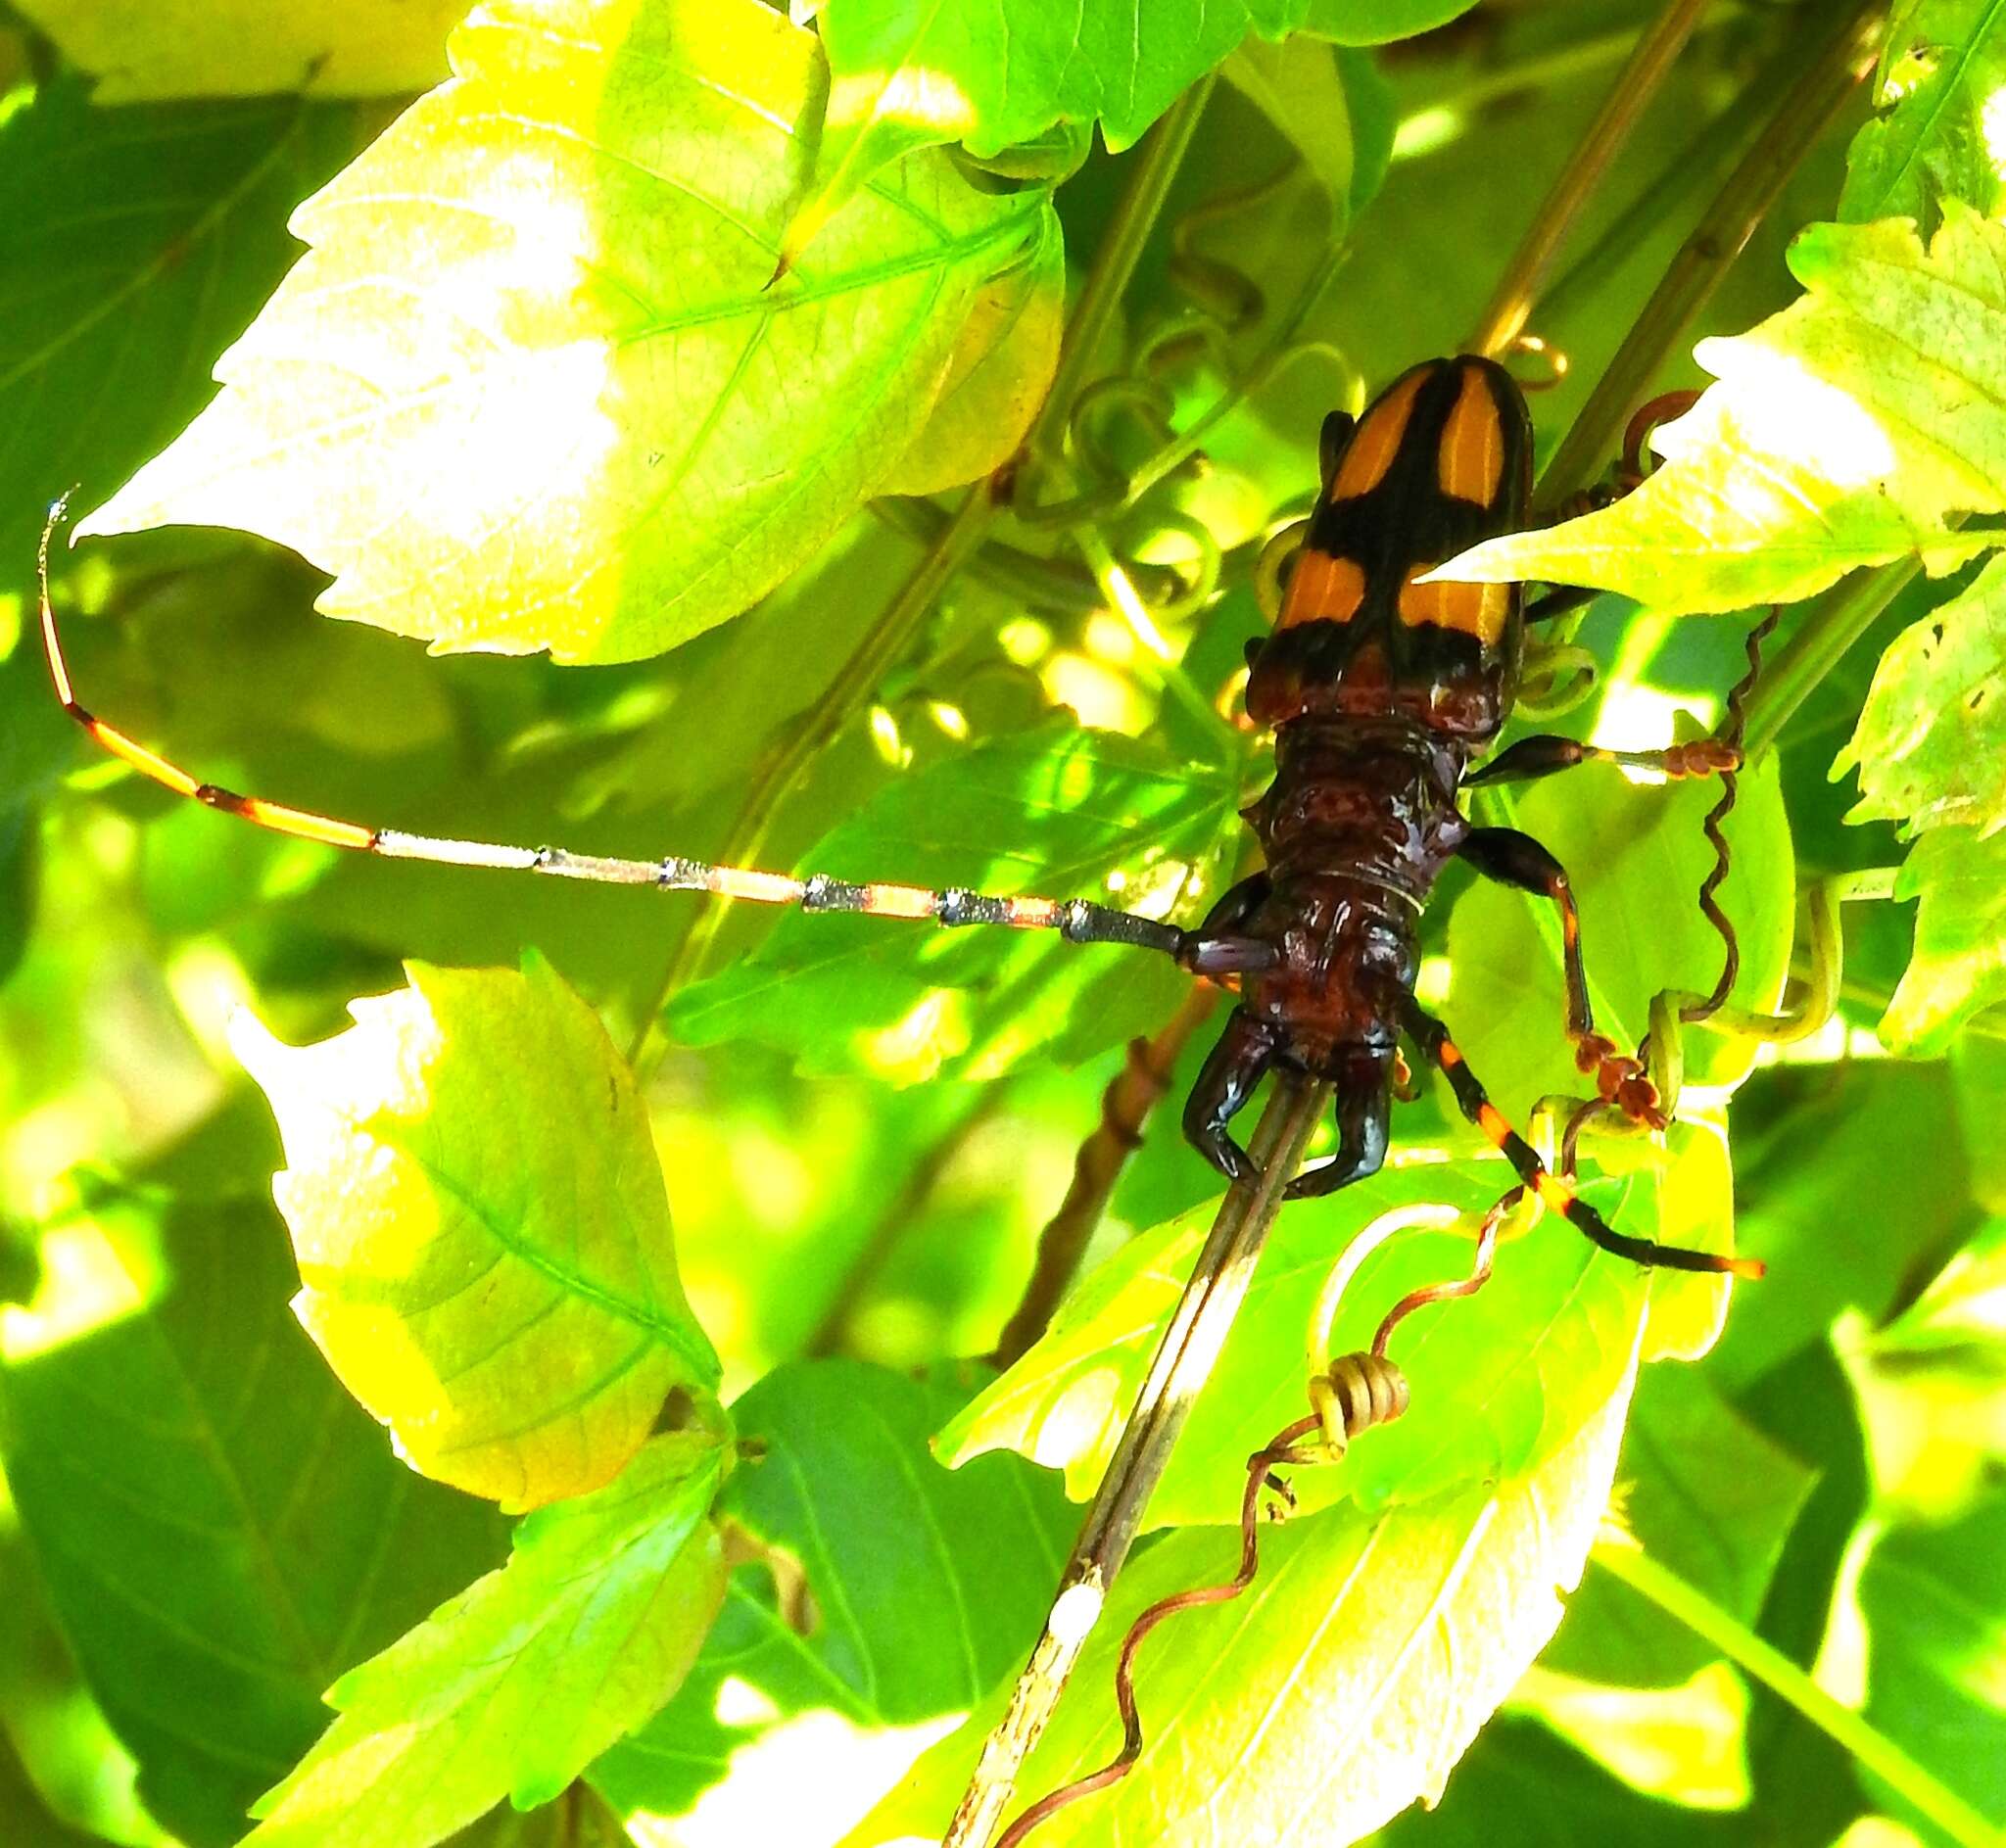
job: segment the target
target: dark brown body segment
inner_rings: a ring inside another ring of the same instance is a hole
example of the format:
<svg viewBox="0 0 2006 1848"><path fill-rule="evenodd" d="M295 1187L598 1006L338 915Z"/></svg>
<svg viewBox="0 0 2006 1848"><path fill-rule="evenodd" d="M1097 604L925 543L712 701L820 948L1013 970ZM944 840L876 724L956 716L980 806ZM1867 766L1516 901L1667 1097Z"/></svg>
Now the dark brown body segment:
<svg viewBox="0 0 2006 1848"><path fill-rule="evenodd" d="M1336 1085L1341 1149L1334 1161L1298 1178L1291 1194L1322 1193L1375 1170L1384 1157L1392 1063L1403 1005L1412 991L1417 917L1439 874L1471 832L1456 802L1470 754L1495 738L1510 707L1523 640L1520 586L1418 585L1413 580L1471 545L1524 524L1531 475L1531 424L1518 387L1494 361L1467 356L1419 364L1395 381L1352 427L1327 428L1323 491L1275 630L1254 656L1247 701L1251 717L1276 728L1277 777L1248 816L1263 845L1267 870L1227 893L1184 951L1186 965L1201 972L1240 974L1242 1001L1186 1108L1186 1132L1210 1161L1236 1177L1251 1165L1225 1129L1268 1068L1279 1065Z"/></svg>

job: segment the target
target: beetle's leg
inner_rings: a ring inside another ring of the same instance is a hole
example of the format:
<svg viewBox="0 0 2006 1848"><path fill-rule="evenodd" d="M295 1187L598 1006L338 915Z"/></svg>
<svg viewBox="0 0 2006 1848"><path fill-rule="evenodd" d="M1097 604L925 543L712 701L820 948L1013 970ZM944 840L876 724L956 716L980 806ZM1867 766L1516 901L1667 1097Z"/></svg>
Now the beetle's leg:
<svg viewBox="0 0 2006 1848"><path fill-rule="evenodd" d="M1186 1137L1205 1158L1230 1179L1243 1182L1255 1178L1258 1170L1249 1154L1226 1134L1231 1119L1245 1106L1280 1051L1280 1031L1242 1008L1236 1008L1204 1065L1185 1107L1182 1121Z"/></svg>
<svg viewBox="0 0 2006 1848"><path fill-rule="evenodd" d="M1189 932L1176 953L1179 964L1193 974L1206 977L1261 973L1270 969L1280 960L1280 952L1273 944L1245 935L1245 928L1270 894L1269 877L1264 871L1234 884L1219 897L1201 924Z"/></svg>
<svg viewBox="0 0 2006 1848"><path fill-rule="evenodd" d="M1757 1278L1766 1269L1759 1259L1722 1256L1618 1234L1596 1209L1578 1197L1571 1183L1550 1172L1530 1145L1515 1133L1491 1102L1443 1025L1409 996L1402 1001L1402 1026L1444 1074L1463 1114L1504 1155L1524 1184L1599 1247L1644 1265Z"/></svg>
<svg viewBox="0 0 2006 1848"><path fill-rule="evenodd" d="M1336 1113L1340 1146L1334 1158L1296 1176L1283 1191L1285 1201L1320 1197L1377 1172L1384 1162L1388 1144L1390 1101L1389 1065L1370 1058L1351 1061L1337 1078Z"/></svg>
<svg viewBox="0 0 2006 1848"><path fill-rule="evenodd" d="M1479 770L1462 778L1464 787L1542 778L1591 761L1657 772L1672 780L1731 773L1742 766L1740 746L1710 736L1655 751L1626 751L1599 747L1557 734L1536 734L1516 741Z"/></svg>
<svg viewBox="0 0 2006 1848"><path fill-rule="evenodd" d="M1552 899L1560 912L1569 1037L1574 1043L1577 1068L1595 1077L1598 1093L1634 1119L1661 1128L1666 1120L1655 1089L1638 1059L1619 1053L1613 1041L1596 1031L1581 948L1579 914L1565 870L1552 853L1529 835L1507 829L1474 829L1464 838L1457 852L1482 876Z"/></svg>

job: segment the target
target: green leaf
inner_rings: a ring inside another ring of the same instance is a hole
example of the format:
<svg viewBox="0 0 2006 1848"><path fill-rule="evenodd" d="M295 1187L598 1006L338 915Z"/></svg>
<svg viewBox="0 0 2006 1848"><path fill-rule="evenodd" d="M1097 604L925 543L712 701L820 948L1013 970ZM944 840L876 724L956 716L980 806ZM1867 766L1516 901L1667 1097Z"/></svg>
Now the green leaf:
<svg viewBox="0 0 2006 1848"><path fill-rule="evenodd" d="M1747 1421L1696 1371L1655 1368L1645 1373L1633 1404L1619 1467L1616 1508L1623 1525L1650 1556L1753 1629L1788 1536L1813 1486L1814 1472ZM1592 1570L1569 1606L1568 1617L1541 1666L1611 1687L1669 1689L1718 1660L1713 1649L1617 1580Z"/></svg>
<svg viewBox="0 0 2006 1848"><path fill-rule="evenodd" d="M59 77L0 123L0 428L15 433L0 449L0 584L28 582L44 510L58 495L80 483L86 505L177 434L212 396L208 369L246 325L299 252L285 225L291 207L352 156L360 136L356 111L280 98L242 103L107 110L91 107L81 81Z"/></svg>
<svg viewBox="0 0 2006 1848"><path fill-rule="evenodd" d="M1995 556L1968 589L1905 631L1884 654L1853 736L1832 765L1834 779L1857 767L1863 796L1847 820L1895 820L1911 831L1951 825L1970 826L1986 835L2006 826L2006 560Z"/></svg>
<svg viewBox="0 0 2006 1848"><path fill-rule="evenodd" d="M798 1780L812 1775L827 1839L884 1791L914 1754L1013 1670L1037 1634L1075 1521L1056 1480L1012 1457L994 1457L950 1473L930 1454L928 1438L965 1396L938 1379L924 1383L851 1361L793 1362L770 1374L731 1408L741 1443L764 1452L735 1474L720 1511L773 1562L737 1571L718 1621L683 1690L648 1724L596 1764L591 1776L622 1811L692 1821L693 1835L749 1842L799 1837Z"/></svg>
<svg viewBox="0 0 2006 1848"><path fill-rule="evenodd" d="M297 1313L350 1392L391 1429L414 1467L515 1511L607 1484L644 1443L671 1392L708 1396L720 1377L716 1355L688 1306L676 1269L662 1175L633 1081L592 1011L532 952L520 972L408 967L409 988L351 1005L355 1028L314 1048L287 1049L240 1015L234 1043L278 1115L289 1165L273 1183L301 1267Z"/></svg>
<svg viewBox="0 0 2006 1848"><path fill-rule="evenodd" d="M226 389L191 430L85 523L95 533L176 522L238 525L282 541L336 576L320 607L450 649L549 650L561 661L628 660L662 650L737 613L808 558L885 479L927 419L976 302L991 279L1041 255L1058 234L1048 196L980 193L937 154L912 160L876 181L830 227L816 261L771 288L780 225L802 185L824 80L815 39L755 0L642 0L623 8L577 0L489 0L453 38L455 78L406 111L364 156L293 217L312 248L217 369Z"/></svg>
<svg viewBox="0 0 2006 1848"><path fill-rule="evenodd" d="M1308 1510L1349 1497L1367 1509L1424 1499L1476 1482L1529 1469L1566 1444L1631 1362L1648 1290L1644 1271L1596 1251L1563 1221L1543 1220L1528 1237L1502 1247L1493 1282L1468 1300L1423 1312L1394 1339L1393 1355L1410 1380L1413 1408L1401 1420L1363 1436L1337 1465L1301 1474L1296 1491ZM1311 1319L1326 1277L1351 1238L1385 1211L1430 1202L1479 1216L1512 1182L1502 1162L1476 1161L1387 1170L1316 1207L1293 1207L1279 1217L1240 1312L1149 1508L1155 1524L1236 1521L1245 1457L1304 1411ZM1133 1240L1080 1284L1037 1343L940 1434L940 1454L954 1464L1001 1445L1067 1472L1070 1493L1082 1499L1099 1480L1215 1210L1211 1203ZM1411 1289L1466 1275L1472 1255L1467 1231L1407 1231L1367 1257L1349 1287L1327 1350L1337 1355L1367 1348L1381 1315ZM1654 1233L1660 1218L1648 1177L1636 1177L1615 1200L1603 1184L1588 1195L1623 1230ZM1729 1204L1724 1191L1711 1204L1711 1245L1723 1244ZM1725 1287L1708 1279L1705 1296L1717 1299Z"/></svg>
<svg viewBox="0 0 2006 1848"><path fill-rule="evenodd" d="M1858 1603L1867 1625L1868 1719L1995 1824L2006 1824L2006 1587L1998 1568L2006 1552L2006 1492L1996 1488L1962 1518L1943 1527L1892 1527L1877 1542L1859 1579Z"/></svg>
<svg viewBox="0 0 2006 1848"><path fill-rule="evenodd" d="M151 0L136 8L126 0L23 0L16 10L50 35L69 60L98 79L94 93L101 104L128 104L174 97L263 96L279 93L342 96L391 95L423 89L446 75L445 44L448 31L464 11L463 0L353 0L339 6L320 0L276 9L258 0Z"/></svg>
<svg viewBox="0 0 2006 1848"><path fill-rule="evenodd" d="M1477 0L1311 0L1301 29L1345 46L1371 46L1410 37L1446 24L1472 9Z"/></svg>
<svg viewBox="0 0 2006 1848"><path fill-rule="evenodd" d="M1167 959L1124 948L1071 945L1056 932L979 927L945 932L930 923L788 912L754 955L677 995L668 1015L677 1036L691 1046L747 1037L790 1051L804 1071L865 1070L906 1081L936 1075L993 1077L1039 1049L1069 1064L1162 1022L1189 982ZM1092 899L1154 916L1197 917L1239 834L1237 771L1225 765L1193 765L1154 743L1080 729L1068 718L986 741L933 770L895 782L804 855L803 867L841 877Z"/></svg>
<svg viewBox="0 0 2006 1848"><path fill-rule="evenodd" d="M1298 22L1308 0L1226 0L1192 11L1175 0L1088 0L1059 9L1039 0L998 0L994 6L971 7L944 0L825 0L817 15L832 80L812 190L788 225L783 244L790 261L825 233L824 226L884 167L914 150L959 142L979 159L1031 140L1059 122L1101 123L1105 144L1117 153L1133 143L1178 95L1222 61L1251 30L1276 38Z"/></svg>
<svg viewBox="0 0 2006 1848"><path fill-rule="evenodd" d="M511 1557L381 1654L342 1678L326 1695L339 1715L302 1764L259 1804L260 1826L247 1838L261 1848L426 1848L507 1797L520 1810L550 1801L599 1753L658 1708L682 1682L719 1608L727 1576L720 1538L708 1518L724 1456L713 1436L677 1432L650 1441L611 1486L541 1510L518 1525Z"/></svg>
<svg viewBox="0 0 2006 1848"><path fill-rule="evenodd" d="M1043 238L1030 261L988 283L973 301L930 417L882 488L884 493L927 496L990 473L1013 455L1044 398L1056 364L1064 316L1065 263L1061 238Z"/></svg>
<svg viewBox="0 0 2006 1848"><path fill-rule="evenodd" d="M1570 874L1581 915L1581 942L1598 1027L1627 1049L1640 1044L1648 1028L1650 1000L1661 990L1710 992L1723 967L1724 943L1696 906L1697 888L1717 859L1701 824L1721 793L1712 780L1658 786L1632 784L1615 773L1579 770L1518 793L1507 788L1485 793L1478 818L1520 829L1549 847ZM1450 990L1441 1012L1473 1068L1508 1117L1524 1118L1541 1097L1577 1091L1581 1082L1566 1034L1561 928L1556 907L1544 898L1480 879L1458 897L1449 918ZM1733 997L1737 1004L1763 1011L1777 1002L1789 965L1795 904L1794 866L1776 761L1768 757L1742 772L1738 806L1724 825L1732 864L1718 901L1736 927L1743 961ZM1751 1041L1689 1032L1685 1039L1688 1082L1726 1087L1746 1078L1758 1050Z"/></svg>
<svg viewBox="0 0 2006 1848"><path fill-rule="evenodd" d="M379 1433L340 1391L284 1309L292 1276L276 1216L265 1201L174 1199L121 1192L63 1235L73 1266L87 1244L99 1273L124 1297L127 1312L77 1336L10 1322L10 1362L0 1374L8 1484L88 1687L139 1763L139 1791L153 1815L195 1848L217 1848L242 1834L247 1805L308 1748L324 1720L318 1694L340 1671L390 1640L501 1553L502 1530L489 1509L417 1479L390 1455Z"/></svg>
<svg viewBox="0 0 2006 1848"><path fill-rule="evenodd" d="M2003 198L2001 163L1985 117L2006 78L2006 19L1992 0L1897 0L1891 9L1876 82L1877 117L1860 129L1849 152L1847 176L1838 214L1852 222L1887 217L1910 216L1926 234L1934 231L1945 199L1959 201L1990 218Z"/></svg>
<svg viewBox="0 0 2006 1848"><path fill-rule="evenodd" d="M5 1730L0 1729L0 1817L7 1818L9 1848L100 1848L104 1838L72 1827L56 1816L28 1774L13 1741Z"/></svg>
<svg viewBox="0 0 2006 1848"><path fill-rule="evenodd" d="M1543 579L1618 591L1664 614L1734 609L1811 596L1856 567L1916 555L1933 574L1949 570L1996 542L1996 535L1952 530L1953 516L2006 511L2006 231L1953 202L1927 251L1908 220L1810 227L1791 246L1791 267L1808 293L1744 336L1701 341L1695 357L1718 378L1692 411L1652 437L1666 464L1612 507L1548 529L1488 541L1443 570L1457 580Z"/></svg>
<svg viewBox="0 0 2006 1848"><path fill-rule="evenodd" d="M1301 156L1309 171L1340 212L1350 208L1354 199L1355 155L1347 92L1335 53L1314 39L1295 38L1274 46L1251 39L1234 51L1220 67L1221 76L1251 100Z"/></svg>
<svg viewBox="0 0 2006 1848"><path fill-rule="evenodd" d="M1628 1357L1571 1440L1532 1471L1375 1514L1346 1507L1264 1533L1259 1579L1239 1602L1180 1614L1141 1650L1136 1685L1145 1744L1134 1773L1076 1812L1079 1840L1162 1843L1354 1841L1418 1799L1431 1803L1471 1739L1552 1634L1561 1613L1555 1589L1575 1585L1606 1504L1632 1375ZM1019 1788L1041 1793L1109 1762L1122 1737L1107 1690L1117 1648L1138 1611L1163 1595L1229 1578L1240 1547L1237 1533L1177 1533L1135 1558L1120 1580L1053 1722L1027 1763ZM933 1749L848 1841L860 1848L912 1833L934 1839L959 1794L984 1732L999 1715L1007 1685L960 1732Z"/></svg>
<svg viewBox="0 0 2006 1848"><path fill-rule="evenodd" d="M1883 1019L1881 1033L1894 1051L1923 1056L1941 1052L1964 1021L2006 998L2006 832L1984 838L1967 827L1933 829L1918 842L1901 869L1895 887L1896 899L1919 898L1914 954Z"/></svg>

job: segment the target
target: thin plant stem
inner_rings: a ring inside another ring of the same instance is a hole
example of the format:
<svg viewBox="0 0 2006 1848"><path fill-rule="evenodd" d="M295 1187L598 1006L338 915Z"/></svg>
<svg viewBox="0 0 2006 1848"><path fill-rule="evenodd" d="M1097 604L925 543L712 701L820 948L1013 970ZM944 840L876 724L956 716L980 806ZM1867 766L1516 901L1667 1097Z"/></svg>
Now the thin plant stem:
<svg viewBox="0 0 2006 1848"><path fill-rule="evenodd" d="M1636 124L1645 107L1665 79L1710 0L1668 0L1664 10L1644 34L1603 104L1539 210L1481 316L1466 350L1494 355L1508 350L1524 328L1547 274L1569 229Z"/></svg>
<svg viewBox="0 0 2006 1848"><path fill-rule="evenodd" d="M1823 593L1770 663L1749 702L1745 749L1750 757L1775 743L1787 724L1809 695L1914 579L1922 568L1915 558L1905 558L1847 581Z"/></svg>
<svg viewBox="0 0 2006 1848"><path fill-rule="evenodd" d="M1600 1545L1593 1556L1596 1563L1706 1641L1846 1750L1963 1848L2002 1848L2006 1835L1855 1710L1835 1699L1805 1672L1727 1611L1632 1543Z"/></svg>
<svg viewBox="0 0 2006 1848"><path fill-rule="evenodd" d="M1248 1288L1258 1256L1327 1096L1327 1086L1285 1080L1275 1088L1249 1147L1259 1174L1253 1185L1236 1184L1224 1199L1151 1367L1064 1570L1042 1635L1016 1684L1005 1716L985 1741L977 1768L946 1833L942 1848L986 1848L1011 1798L1022 1764L1041 1735L1133 1543L1144 1513L1197 1393L1208 1376Z"/></svg>
<svg viewBox="0 0 2006 1848"><path fill-rule="evenodd" d="M1870 68L1883 8L1880 0L1861 0L1811 52L1794 40L1782 56L1803 71L1702 214L1639 315L1541 477L1540 499L1550 505L1586 486L1599 472L1602 455L1769 210L1814 141L1826 129Z"/></svg>

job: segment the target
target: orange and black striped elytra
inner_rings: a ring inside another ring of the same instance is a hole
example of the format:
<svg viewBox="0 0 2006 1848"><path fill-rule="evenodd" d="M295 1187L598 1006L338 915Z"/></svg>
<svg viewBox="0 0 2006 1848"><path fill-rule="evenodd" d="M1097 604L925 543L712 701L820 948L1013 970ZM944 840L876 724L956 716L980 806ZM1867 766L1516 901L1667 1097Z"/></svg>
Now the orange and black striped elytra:
<svg viewBox="0 0 2006 1848"><path fill-rule="evenodd" d="M1083 900L976 893L716 866L679 856L644 861L409 833L334 819L204 783L86 710L74 697L48 594L49 523L41 547L41 627L58 699L98 744L167 788L278 832L388 857L653 887L948 925L1054 929L1073 942L1117 944L1172 956L1188 971L1238 989L1238 1003L1196 1081L1182 1119L1193 1146L1230 1178L1251 1178L1253 1164L1229 1127L1272 1068L1329 1081L1334 1090L1339 1151L1290 1183L1289 1198L1324 1194L1376 1171L1386 1155L1398 1040L1403 1034L1443 1072L1461 1111L1505 1156L1526 1185L1600 1246L1645 1264L1757 1276L1760 1264L1621 1236L1503 1120L1444 1028L1413 999L1418 917L1450 861L1552 900L1562 916L1569 1039L1602 1098L1648 1121L1662 1122L1648 1078L1593 1027L1572 891L1560 863L1527 834L1472 826L1457 806L1463 783L1542 777L1595 760L1687 775L1732 774L1740 752L1721 742L1661 752L1614 752L1554 735L1523 738L1473 775L1469 764L1494 741L1510 711L1529 616L1522 587L1418 583L1435 565L1528 519L1533 431L1522 392L1501 365L1469 355L1428 361L1402 374L1356 419L1335 413L1323 427L1321 492L1274 631L1250 647L1249 716L1275 729L1276 777L1247 814L1264 849L1265 870L1229 889L1194 930Z"/></svg>

